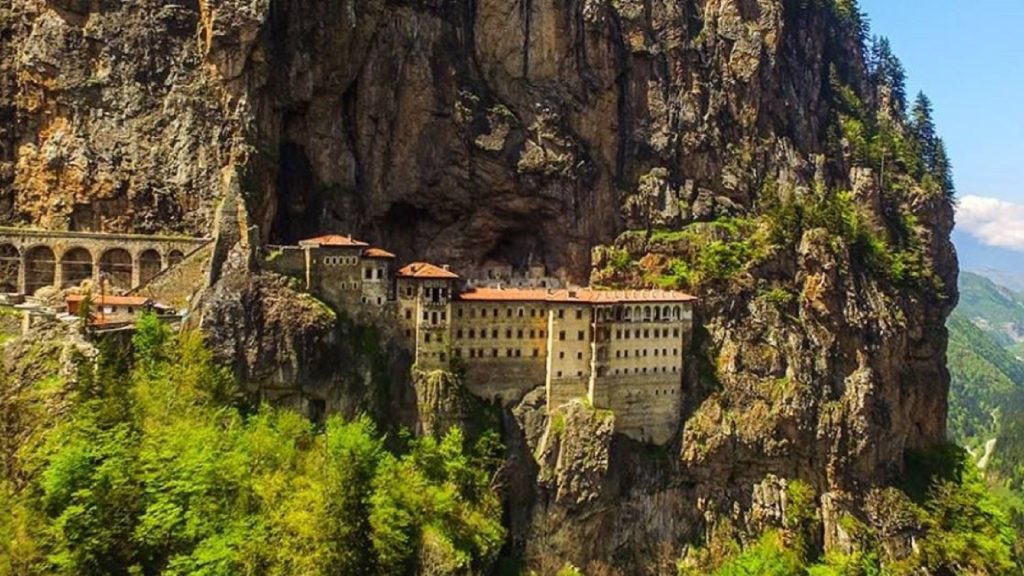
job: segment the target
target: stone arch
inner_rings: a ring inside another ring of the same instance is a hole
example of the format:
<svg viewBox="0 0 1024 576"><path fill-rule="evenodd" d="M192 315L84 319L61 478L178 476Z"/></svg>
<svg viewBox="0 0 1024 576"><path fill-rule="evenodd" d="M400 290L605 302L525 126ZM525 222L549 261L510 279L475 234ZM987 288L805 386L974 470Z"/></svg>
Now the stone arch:
<svg viewBox="0 0 1024 576"><path fill-rule="evenodd" d="M666 305L666 306L663 307L662 312L662 320L668 320L671 318L671 314L670 307Z"/></svg>
<svg viewBox="0 0 1024 576"><path fill-rule="evenodd" d="M13 293L18 292L19 277L21 266L21 255L19 251L13 244L4 243L0 245L0 292Z"/></svg>
<svg viewBox="0 0 1024 576"><path fill-rule="evenodd" d="M651 319L651 307L649 306L645 306L643 310L643 317L645 321L650 321Z"/></svg>
<svg viewBox="0 0 1024 576"><path fill-rule="evenodd" d="M87 249L83 247L74 247L64 252L60 260L62 283L61 288L78 286L83 281L93 278L94 261L91 252Z"/></svg>
<svg viewBox="0 0 1024 576"><path fill-rule="evenodd" d="M673 318L677 320L681 319L681 309L678 305L673 308Z"/></svg>
<svg viewBox="0 0 1024 576"><path fill-rule="evenodd" d="M140 253L138 262L139 270L139 278L140 284L146 284L160 272L162 268L162 258L159 252L155 249L147 249Z"/></svg>
<svg viewBox="0 0 1024 576"><path fill-rule="evenodd" d="M26 266L25 273L25 293L31 295L41 288L55 285L57 260L53 251L49 246L39 245L26 250L25 257Z"/></svg>
<svg viewBox="0 0 1024 576"><path fill-rule="evenodd" d="M128 289L132 287L132 282L134 267L131 253L122 248L112 248L105 251L100 258L99 265L100 272L112 286L124 289Z"/></svg>
<svg viewBox="0 0 1024 576"><path fill-rule="evenodd" d="M178 265L184 260L185 256L182 251L177 249L172 249L168 254L168 267L172 267Z"/></svg>

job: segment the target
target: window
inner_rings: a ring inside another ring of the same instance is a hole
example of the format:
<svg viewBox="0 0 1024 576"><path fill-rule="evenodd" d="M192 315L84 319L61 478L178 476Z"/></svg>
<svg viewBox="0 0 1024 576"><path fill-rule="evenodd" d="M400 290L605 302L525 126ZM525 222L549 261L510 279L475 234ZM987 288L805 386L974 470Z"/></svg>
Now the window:
<svg viewBox="0 0 1024 576"><path fill-rule="evenodd" d="M534 358L539 357L539 350L535 348L532 351L532 355Z"/></svg>
<svg viewBox="0 0 1024 576"><path fill-rule="evenodd" d="M431 322L434 326L438 324L438 313L436 312L432 312L431 315Z"/></svg>
<svg viewBox="0 0 1024 576"><path fill-rule="evenodd" d="M677 328L676 327L673 331L673 337L679 337L679 329Z"/></svg>
<svg viewBox="0 0 1024 576"><path fill-rule="evenodd" d="M492 332L492 339L493 339L497 340L499 337L499 333L498 329L493 329Z"/></svg>
<svg viewBox="0 0 1024 576"><path fill-rule="evenodd" d="M546 334L545 330L540 330L539 333L539 337L541 338L545 338L545 334Z"/></svg>
<svg viewBox="0 0 1024 576"><path fill-rule="evenodd" d="M616 351L616 358L621 358L621 351Z"/></svg>
<svg viewBox="0 0 1024 576"><path fill-rule="evenodd" d="M442 352L443 353L439 353L439 359L442 363L443 362L446 360L446 354Z"/></svg>
<svg viewBox="0 0 1024 576"><path fill-rule="evenodd" d="M506 332L506 337L507 339L511 339L512 337L512 331L511 329L507 329Z"/></svg>
<svg viewBox="0 0 1024 576"><path fill-rule="evenodd" d="M493 317L496 318L498 317L499 312L497 308L496 308L494 309L493 310Z"/></svg>
<svg viewBox="0 0 1024 576"><path fill-rule="evenodd" d="M655 357L659 356L659 351L658 349L654 349L654 355Z"/></svg>
<svg viewBox="0 0 1024 576"><path fill-rule="evenodd" d="M564 310L560 309L558 312L558 318L560 319L564 319Z"/></svg>
<svg viewBox="0 0 1024 576"><path fill-rule="evenodd" d="M531 339L535 338L535 335L536 331L534 330L530 330L529 335L529 336Z"/></svg>
<svg viewBox="0 0 1024 576"><path fill-rule="evenodd" d="M627 350L624 353L624 357L627 358L629 358L630 352L631 351Z"/></svg>
<svg viewBox="0 0 1024 576"><path fill-rule="evenodd" d="M446 311L442 311L440 314L440 317L442 322L446 322L447 320L447 315Z"/></svg>
<svg viewBox="0 0 1024 576"><path fill-rule="evenodd" d="M470 349L469 352L469 357L471 358L475 358L476 356L476 350L474 349Z"/></svg>
<svg viewBox="0 0 1024 576"><path fill-rule="evenodd" d="M411 286L407 286L405 292L407 297L412 297L413 295L413 289Z"/></svg>
<svg viewBox="0 0 1024 576"><path fill-rule="evenodd" d="M663 348L662 351L662 355L666 357L668 356L668 352L667 349Z"/></svg>
<svg viewBox="0 0 1024 576"><path fill-rule="evenodd" d="M517 338L519 339L523 339L524 335L524 331L521 329L520 328L517 332Z"/></svg>
<svg viewBox="0 0 1024 576"><path fill-rule="evenodd" d="M644 338L649 338L649 330L645 329L643 334L644 336Z"/></svg>
<svg viewBox="0 0 1024 576"><path fill-rule="evenodd" d="M430 343L431 339L431 334L429 333L424 333L424 342L426 343Z"/></svg>
<svg viewBox="0 0 1024 576"><path fill-rule="evenodd" d="M637 328L634 332L634 337L638 339L641 337L641 331L638 329Z"/></svg>
<svg viewBox="0 0 1024 576"><path fill-rule="evenodd" d="M496 349L492 349L492 356L496 358L497 358L499 354L497 353L500 352Z"/></svg>
<svg viewBox="0 0 1024 576"><path fill-rule="evenodd" d="M519 308L517 312L517 316L520 318L523 318L525 313L524 309L523 308Z"/></svg>
<svg viewBox="0 0 1024 576"><path fill-rule="evenodd" d="M678 349L673 349L673 356L678 356Z"/></svg>
<svg viewBox="0 0 1024 576"><path fill-rule="evenodd" d="M405 331L405 335L407 338L411 338L412 336L412 331L408 329Z"/></svg>
<svg viewBox="0 0 1024 576"><path fill-rule="evenodd" d="M383 269L378 268L376 272L376 278L379 279L383 279L384 275L384 269Z"/></svg>
<svg viewBox="0 0 1024 576"><path fill-rule="evenodd" d="M585 332L583 331L578 331L577 338L580 341L584 340L585 336Z"/></svg>
<svg viewBox="0 0 1024 576"><path fill-rule="evenodd" d="M376 301L378 306L382 305L383 302L381 297L377 297Z"/></svg>
<svg viewBox="0 0 1024 576"><path fill-rule="evenodd" d="M530 309L530 317L533 318L535 317L536 311L535 309Z"/></svg>
<svg viewBox="0 0 1024 576"><path fill-rule="evenodd" d="M583 356L583 353L581 352L577 352L577 358L578 360L582 360Z"/></svg>
<svg viewBox="0 0 1024 576"><path fill-rule="evenodd" d="M463 331L464 330L460 329L456 331L456 338L461 339L463 338Z"/></svg>
<svg viewBox="0 0 1024 576"><path fill-rule="evenodd" d="M559 354L559 359L564 359L565 355L565 353L564 351L560 351Z"/></svg>
<svg viewBox="0 0 1024 576"><path fill-rule="evenodd" d="M464 312L462 308L459 308L457 312L457 317L459 318L463 318Z"/></svg>
<svg viewBox="0 0 1024 576"><path fill-rule="evenodd" d="M475 331L474 329L470 329L468 333L469 340L475 338Z"/></svg>
<svg viewBox="0 0 1024 576"><path fill-rule="evenodd" d="M456 348L454 351L455 357L460 358L462 357L462 349L460 348Z"/></svg>
<svg viewBox="0 0 1024 576"><path fill-rule="evenodd" d="M513 356L513 350L511 349L507 349L506 352L506 356L510 358Z"/></svg>
<svg viewBox="0 0 1024 576"><path fill-rule="evenodd" d="M577 371L577 377L581 377L583 376L583 372L581 371Z"/></svg>
<svg viewBox="0 0 1024 576"><path fill-rule="evenodd" d="M373 270L368 268L369 269L365 269L365 276L364 274L365 279L372 279L373 277Z"/></svg>
<svg viewBox="0 0 1024 576"><path fill-rule="evenodd" d="M511 318L513 314L512 309L510 308L506 310L506 314L507 318Z"/></svg>
<svg viewBox="0 0 1024 576"><path fill-rule="evenodd" d="M566 337L566 332L564 331L560 331L559 334L559 339L560 341L564 341Z"/></svg>
<svg viewBox="0 0 1024 576"><path fill-rule="evenodd" d="M429 320L429 312L427 311L423 311L423 321L425 321Z"/></svg>
<svg viewBox="0 0 1024 576"><path fill-rule="evenodd" d="M624 339L630 339L630 331L628 330L627 329L624 333Z"/></svg>
<svg viewBox="0 0 1024 576"><path fill-rule="evenodd" d="M558 371L556 377L561 378L562 376L562 372L560 371Z"/></svg>
<svg viewBox="0 0 1024 576"><path fill-rule="evenodd" d="M622 331L620 330L616 330L616 339L622 339Z"/></svg>

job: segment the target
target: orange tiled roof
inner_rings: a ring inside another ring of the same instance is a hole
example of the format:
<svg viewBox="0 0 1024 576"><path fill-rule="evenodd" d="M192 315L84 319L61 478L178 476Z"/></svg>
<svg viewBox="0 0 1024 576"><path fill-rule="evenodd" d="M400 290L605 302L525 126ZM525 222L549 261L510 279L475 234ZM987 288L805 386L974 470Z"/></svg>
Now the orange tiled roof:
<svg viewBox="0 0 1024 576"><path fill-rule="evenodd" d="M137 296L92 295L91 300L92 305L109 306L115 306L119 305L130 306L143 306L152 302L151 298ZM79 303L86 299L87 295L70 295L66 298L68 303Z"/></svg>
<svg viewBox="0 0 1024 576"><path fill-rule="evenodd" d="M477 288L460 294L459 299L466 301L507 302L518 301L561 303L604 304L628 303L627 302L648 303L689 302L697 299L693 296L682 292L661 290L620 290L608 291L589 289L563 289L557 290L510 288L511 289Z"/></svg>
<svg viewBox="0 0 1024 576"><path fill-rule="evenodd" d="M396 257L395 254L389 252L380 248L371 247L364 251L363 256L369 258L383 258L392 259Z"/></svg>
<svg viewBox="0 0 1024 576"><path fill-rule="evenodd" d="M322 246L345 247L368 247L369 244L355 239L350 235L329 234L303 240L299 242L299 246Z"/></svg>
<svg viewBox="0 0 1024 576"><path fill-rule="evenodd" d="M460 277L451 271L433 264L422 262L417 262L406 265L398 271L398 277L425 279L456 279Z"/></svg>

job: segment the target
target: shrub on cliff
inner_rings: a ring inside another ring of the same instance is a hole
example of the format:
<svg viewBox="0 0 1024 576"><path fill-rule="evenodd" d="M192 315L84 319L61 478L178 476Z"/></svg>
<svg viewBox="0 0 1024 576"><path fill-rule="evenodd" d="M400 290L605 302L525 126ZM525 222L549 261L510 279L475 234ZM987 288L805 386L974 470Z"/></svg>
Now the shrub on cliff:
<svg viewBox="0 0 1024 576"><path fill-rule="evenodd" d="M463 571L484 569L494 560L504 538L498 498L490 488L490 461L466 449L457 429L439 440L409 440L398 454L387 451L371 420L330 418L321 431L295 412L264 407L250 414L236 406L233 381L216 366L197 334L174 335L150 316L138 323L133 357L112 359L113 348L105 351L82 385L73 390L69 414L30 457L33 473L26 487L16 490L0 485L0 503L11 510L0 512L0 574L349 574L400 573L427 564Z"/></svg>

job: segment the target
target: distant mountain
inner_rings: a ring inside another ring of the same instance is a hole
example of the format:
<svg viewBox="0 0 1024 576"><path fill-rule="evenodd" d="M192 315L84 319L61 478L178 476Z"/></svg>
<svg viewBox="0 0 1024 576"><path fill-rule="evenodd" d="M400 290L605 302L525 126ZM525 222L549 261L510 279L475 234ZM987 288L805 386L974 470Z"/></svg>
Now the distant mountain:
<svg viewBox="0 0 1024 576"><path fill-rule="evenodd" d="M956 313L968 319L984 331L1002 347L1010 348L1024 343L1024 295L998 284L988 277L970 272L962 272L959 280L960 300Z"/></svg>
<svg viewBox="0 0 1024 576"><path fill-rule="evenodd" d="M959 443L970 446L980 444L998 434L1001 417L1010 412L1019 412L1018 397L1024 389L1024 363L977 326L962 313L958 312L952 315L947 323L950 333L948 363L951 375L949 427L951 437Z"/></svg>
<svg viewBox="0 0 1024 576"><path fill-rule="evenodd" d="M984 245L969 234L959 231L955 231L953 237L962 270L981 274L1001 285L1019 291L1024 291L1024 252L989 246Z"/></svg>

